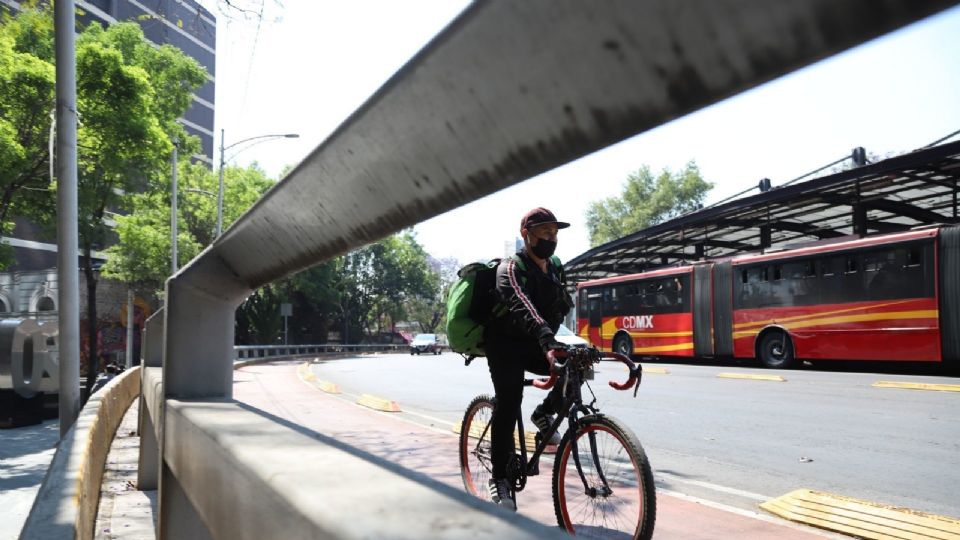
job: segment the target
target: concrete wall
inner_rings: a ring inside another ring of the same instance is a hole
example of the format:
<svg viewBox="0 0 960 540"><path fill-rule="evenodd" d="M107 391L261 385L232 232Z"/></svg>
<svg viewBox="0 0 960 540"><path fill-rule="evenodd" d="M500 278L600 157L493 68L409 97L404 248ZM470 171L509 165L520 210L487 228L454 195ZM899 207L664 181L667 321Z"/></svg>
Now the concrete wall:
<svg viewBox="0 0 960 540"><path fill-rule="evenodd" d="M74 425L60 443L21 534L22 539L47 538L93 538L96 515L99 502L101 481L107 456L115 432L127 409L140 392L140 369L137 367L126 371L112 380L88 400Z"/></svg>

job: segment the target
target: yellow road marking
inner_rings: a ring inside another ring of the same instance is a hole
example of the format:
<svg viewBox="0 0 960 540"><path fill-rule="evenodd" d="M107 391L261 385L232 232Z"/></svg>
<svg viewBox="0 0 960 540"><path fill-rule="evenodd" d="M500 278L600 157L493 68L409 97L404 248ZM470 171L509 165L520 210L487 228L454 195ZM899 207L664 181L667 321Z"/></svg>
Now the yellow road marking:
<svg viewBox="0 0 960 540"><path fill-rule="evenodd" d="M357 400L357 404L362 405L377 410L385 412L400 412L401 408L397 402L368 394L362 394Z"/></svg>
<svg viewBox="0 0 960 540"><path fill-rule="evenodd" d="M877 381L871 386L879 388L899 388L904 389L927 390L937 391L960 392L960 385L950 384L941 384L921 383L907 382L885 381Z"/></svg>
<svg viewBox="0 0 960 540"><path fill-rule="evenodd" d="M787 380L778 375L745 374L737 373L718 373L717 378L743 379L754 380L761 380L781 382L785 382Z"/></svg>
<svg viewBox="0 0 960 540"><path fill-rule="evenodd" d="M760 508L786 519L864 538L877 540L931 538L943 540L960 540L960 519L930 514L906 508L897 507L806 489L799 489L785 495L760 504Z"/></svg>
<svg viewBox="0 0 960 540"><path fill-rule="evenodd" d="M668 370L664 368L650 367L645 367L642 369L642 373L645 374L651 373L654 374L669 374Z"/></svg>

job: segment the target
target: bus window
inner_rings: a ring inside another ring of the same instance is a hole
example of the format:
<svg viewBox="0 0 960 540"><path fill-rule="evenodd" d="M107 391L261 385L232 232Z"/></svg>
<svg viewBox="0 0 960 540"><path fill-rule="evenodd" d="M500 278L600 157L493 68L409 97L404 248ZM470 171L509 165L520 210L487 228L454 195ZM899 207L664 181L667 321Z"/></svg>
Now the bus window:
<svg viewBox="0 0 960 540"><path fill-rule="evenodd" d="M853 274L858 272L858 257L855 255L851 255L846 258L846 263L844 273L847 274Z"/></svg>
<svg viewBox="0 0 960 540"><path fill-rule="evenodd" d="M772 270L772 278L774 281L778 281L782 279L782 266L780 265L773 265Z"/></svg>
<svg viewBox="0 0 960 540"><path fill-rule="evenodd" d="M911 246L908 250L906 261L904 266L909 268L910 267L919 267L921 264L921 250L920 246Z"/></svg>

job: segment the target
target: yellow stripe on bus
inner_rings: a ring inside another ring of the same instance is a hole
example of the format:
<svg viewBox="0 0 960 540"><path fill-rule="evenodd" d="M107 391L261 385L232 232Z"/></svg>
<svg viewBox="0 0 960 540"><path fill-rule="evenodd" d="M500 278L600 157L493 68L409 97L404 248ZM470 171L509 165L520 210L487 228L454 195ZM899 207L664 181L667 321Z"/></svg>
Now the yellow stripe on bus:
<svg viewBox="0 0 960 540"><path fill-rule="evenodd" d="M676 351L691 349L693 349L693 342L686 343L676 344L658 346L634 348L633 350L633 354L637 354L657 352Z"/></svg>
<svg viewBox="0 0 960 540"><path fill-rule="evenodd" d="M775 322L781 323L791 321L798 321L813 318L836 315L842 313L848 313L854 311L859 311L868 309L873 310L890 306L904 304L913 300L900 301L844 309L824 312L811 313L795 316L740 323L734 324L734 328L739 330L748 327L755 326L762 327Z"/></svg>
<svg viewBox="0 0 960 540"><path fill-rule="evenodd" d="M692 337L693 334L692 331L685 331L683 332L628 332L630 336L638 338L645 338L668 337Z"/></svg>
<svg viewBox="0 0 960 540"><path fill-rule="evenodd" d="M840 324L854 322L861 322L885 320L908 319L917 319L938 318L938 310L918 310L914 311L891 312L881 313L871 313L845 316L829 317L785 324L781 325L789 330L832 324ZM749 330L734 332L734 338L738 338L755 335L758 328ZM774 320L771 322L780 322Z"/></svg>

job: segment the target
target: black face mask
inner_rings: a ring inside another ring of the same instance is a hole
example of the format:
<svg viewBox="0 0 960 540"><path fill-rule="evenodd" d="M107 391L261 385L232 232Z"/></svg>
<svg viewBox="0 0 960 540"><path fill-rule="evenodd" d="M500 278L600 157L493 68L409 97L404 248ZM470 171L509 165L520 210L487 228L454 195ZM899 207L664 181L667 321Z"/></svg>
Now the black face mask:
<svg viewBox="0 0 960 540"><path fill-rule="evenodd" d="M557 242L539 238L537 244L531 247L533 254L542 259L547 259L553 255L557 246Z"/></svg>

